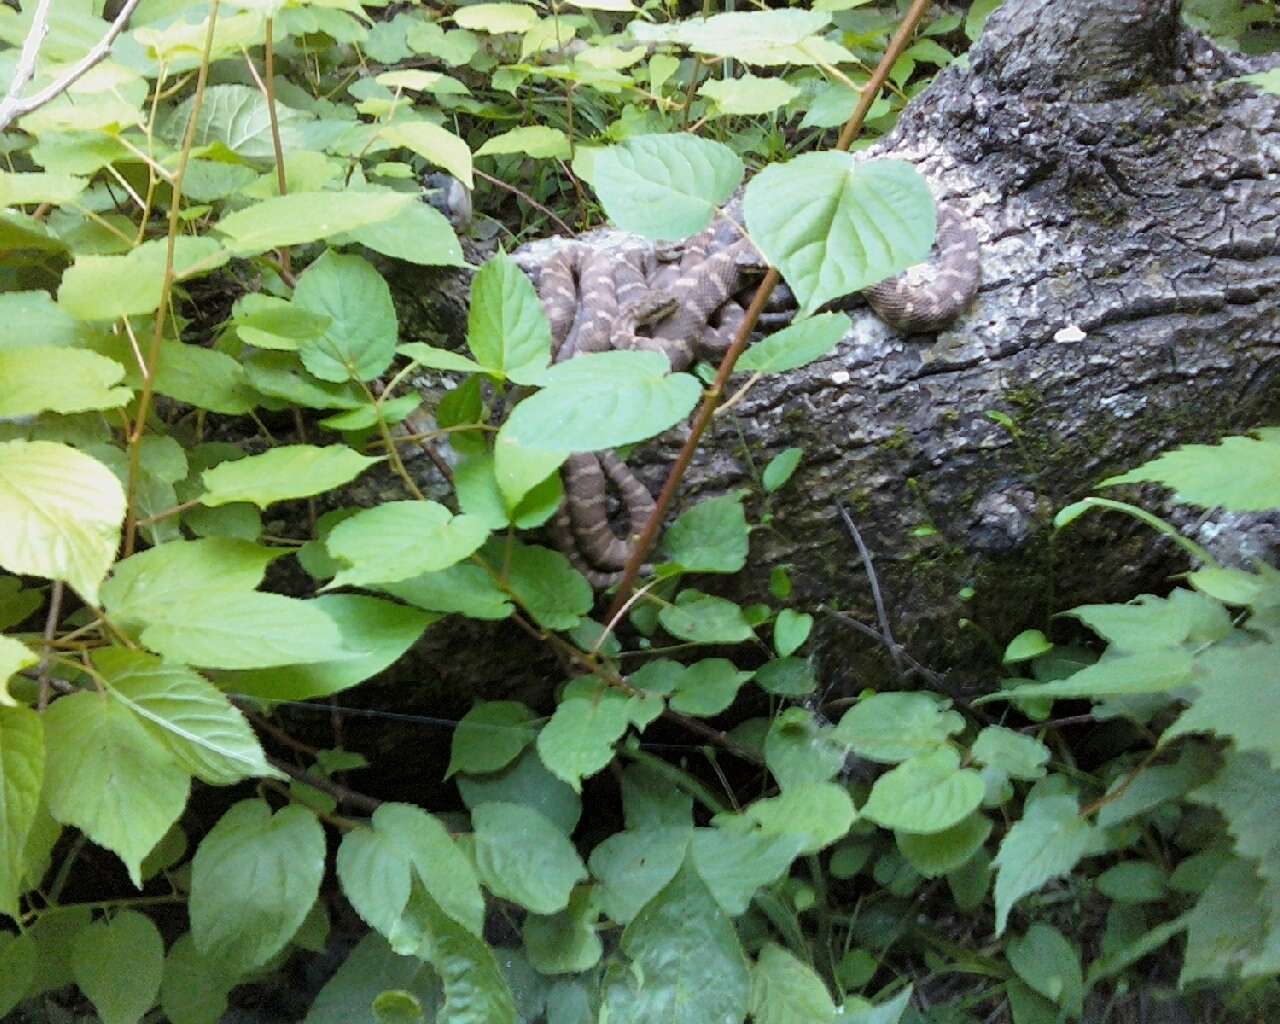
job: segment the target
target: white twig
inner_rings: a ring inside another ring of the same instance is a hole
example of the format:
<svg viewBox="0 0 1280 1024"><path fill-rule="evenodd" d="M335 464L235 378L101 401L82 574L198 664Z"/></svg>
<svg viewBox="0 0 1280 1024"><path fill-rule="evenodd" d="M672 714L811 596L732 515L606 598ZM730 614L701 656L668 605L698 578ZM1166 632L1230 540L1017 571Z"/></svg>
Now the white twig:
<svg viewBox="0 0 1280 1024"><path fill-rule="evenodd" d="M139 0L127 0L117 16L98 43L84 57L50 85L25 99L20 99L18 95L33 75L37 52L48 30L47 17L52 0L39 0L30 31L25 41L19 64L7 95L0 103L0 132L6 130L13 121L43 106L64 92L91 68L107 56L115 40L124 29Z"/></svg>

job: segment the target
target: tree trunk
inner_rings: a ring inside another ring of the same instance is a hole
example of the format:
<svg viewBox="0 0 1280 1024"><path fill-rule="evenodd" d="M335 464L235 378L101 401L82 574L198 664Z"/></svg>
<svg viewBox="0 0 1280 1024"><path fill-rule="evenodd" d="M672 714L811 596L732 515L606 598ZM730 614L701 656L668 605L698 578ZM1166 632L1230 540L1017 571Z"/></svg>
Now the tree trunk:
<svg viewBox="0 0 1280 1024"><path fill-rule="evenodd" d="M936 196L971 215L981 240L984 284L971 310L939 335L901 337L863 307L852 308L854 327L833 358L758 385L712 429L686 480L682 503L740 487L785 447L803 446L805 457L791 483L772 500L770 527L754 532L750 568L727 586L741 599L766 600L770 567L790 565L799 605L821 605L874 625L878 621L868 574L836 508L843 502L871 550L889 625L916 660L988 687L990 679L963 670L991 663L991 646L1077 602L1126 598L1182 567L1168 547L1112 516L1082 521L1050 547L1051 516L1108 476L1178 443L1208 440L1276 418L1276 379L1280 366L1280 99L1228 80L1253 68L1183 26L1177 0L1009 0L991 18L966 67L954 65L908 108L894 133L870 153L909 159L929 178ZM544 686L557 669L518 640L520 669L490 647L465 664L438 653L432 660L482 687L486 678ZM857 690L863 655L879 647L832 615L818 638L827 660L825 682ZM656 491L682 440L677 430L635 455L631 462ZM497 623L505 639L516 627Z"/></svg>

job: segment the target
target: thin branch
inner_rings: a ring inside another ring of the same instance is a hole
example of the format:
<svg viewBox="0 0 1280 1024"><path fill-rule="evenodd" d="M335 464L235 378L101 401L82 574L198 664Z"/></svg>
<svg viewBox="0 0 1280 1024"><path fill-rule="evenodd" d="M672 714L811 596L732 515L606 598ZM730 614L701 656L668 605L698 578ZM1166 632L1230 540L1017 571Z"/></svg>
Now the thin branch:
<svg viewBox="0 0 1280 1024"><path fill-rule="evenodd" d="M48 32L48 18L52 0L39 0L32 18L32 23L24 42L9 90L0 105L0 132L6 128L15 115L10 115L9 111L16 108L20 92L33 77L39 50Z"/></svg>
<svg viewBox="0 0 1280 1024"><path fill-rule="evenodd" d="M472 168L474 176L512 193L522 199L535 209L541 212L553 221L567 237L576 237L576 232L551 210L517 187L477 169Z"/></svg>
<svg viewBox="0 0 1280 1024"><path fill-rule="evenodd" d="M305 770L273 758L268 758L269 762L273 767L297 781L329 795L340 803L373 814L385 801L350 789L326 777L313 774Z"/></svg>
<svg viewBox="0 0 1280 1024"><path fill-rule="evenodd" d="M607 617L612 620L626 604L639 571L654 543L666 513L707 427L723 395L737 360L745 349L762 311L780 278L778 271L770 267L759 285L731 346L723 357L715 378L695 416L688 436L666 480L650 517L632 550ZM860 96L858 103L841 133L835 150L846 152L861 129L871 105L930 5L931 0L914 0L883 56L875 72Z"/></svg>
<svg viewBox="0 0 1280 1024"><path fill-rule="evenodd" d="M107 56L115 40L125 27L140 0L128 0L99 42L76 64L50 85L25 99L19 99L17 94L30 78L34 67L35 52L31 53L32 67L26 70L26 78L22 78L23 68L22 63L27 57L27 49L39 27L39 36L34 44L37 50L48 27L40 21L42 13L46 16L52 0L41 0L31 30L24 45L22 57L8 94L0 104L0 132L6 130L13 121L39 108L63 93L91 68Z"/></svg>
<svg viewBox="0 0 1280 1024"><path fill-rule="evenodd" d="M48 707L52 682L50 671L52 650L60 617L64 592L64 583L60 580L55 580L51 586L50 604L43 632L43 652L38 668L38 687L37 710L42 712Z"/></svg>
<svg viewBox="0 0 1280 1024"><path fill-rule="evenodd" d="M842 503L836 501L836 507L858 550L867 574L885 647L889 652L899 676L905 675L900 654L900 648L893 636L885 605L870 551L867 547L850 515Z"/></svg>

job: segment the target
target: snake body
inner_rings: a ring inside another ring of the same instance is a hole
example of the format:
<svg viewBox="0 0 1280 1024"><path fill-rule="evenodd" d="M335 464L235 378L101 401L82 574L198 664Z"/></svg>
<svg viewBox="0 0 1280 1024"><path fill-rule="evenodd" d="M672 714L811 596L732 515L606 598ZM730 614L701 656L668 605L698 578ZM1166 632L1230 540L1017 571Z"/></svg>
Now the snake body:
<svg viewBox="0 0 1280 1024"><path fill-rule="evenodd" d="M555 250L547 259L527 264L551 325L554 361L561 362L579 354L618 349L655 350L666 354L674 371L687 369L698 357L717 358L729 347L746 312L735 299L748 274L763 268L755 249L735 221L732 205L725 216L681 245L677 259L662 260L651 246L639 244L608 248L573 241ZM566 499L552 522L551 534L557 546L596 588L611 586L626 563L633 542L655 507L651 494L620 459L610 451L570 455L563 469ZM977 236L968 220L951 208L940 206L934 255L929 261L861 292L864 298L889 325L906 334L939 330L961 313L974 297L981 279ZM625 534L620 536L610 524L608 486L611 482L618 495Z"/></svg>

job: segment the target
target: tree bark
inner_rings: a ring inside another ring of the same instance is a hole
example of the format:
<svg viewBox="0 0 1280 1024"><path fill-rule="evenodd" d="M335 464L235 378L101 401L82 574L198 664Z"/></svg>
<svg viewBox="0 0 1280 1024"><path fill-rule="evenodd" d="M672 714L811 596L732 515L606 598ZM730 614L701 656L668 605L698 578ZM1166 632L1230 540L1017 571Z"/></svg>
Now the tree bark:
<svg viewBox="0 0 1280 1024"><path fill-rule="evenodd" d="M743 600L767 600L770 567L790 566L798 604L844 614L820 617L824 683L852 692L876 678L884 651L847 622L889 626L910 656L959 680L989 688L993 646L1077 603L1128 598L1185 566L1169 546L1111 516L1084 520L1050 544L1052 515L1105 478L1167 448L1275 422L1280 340L1280 99L1230 79L1258 67L1220 50L1181 23L1178 0L1008 0L990 19L966 66L952 65L906 110L896 131L867 154L910 159L929 179L937 197L970 214L982 241L983 285L973 308L940 335L902 337L853 300L853 328L833 357L794 373L762 382L718 420L687 477L682 504L743 486L780 450L800 445L806 454L794 479L766 508L758 503L750 566L720 589ZM456 642L436 650L432 665L447 664L476 686L502 675L504 690L547 684L557 666L518 639L513 650L487 649L458 663ZM680 444L679 430L637 452L631 462L656 492ZM885 608L881 625L867 571L836 508L842 502L871 550ZM505 641L516 627L498 623Z"/></svg>

